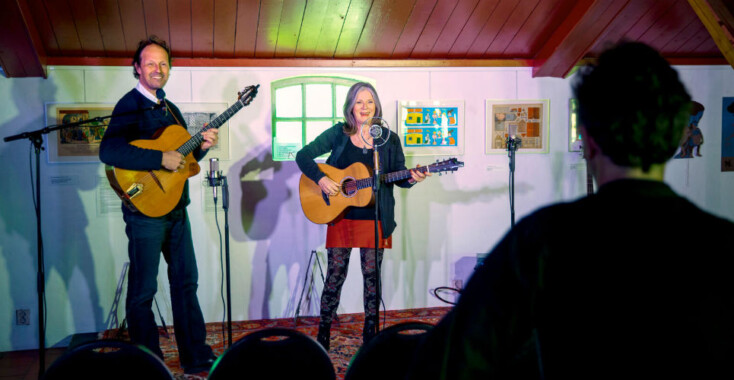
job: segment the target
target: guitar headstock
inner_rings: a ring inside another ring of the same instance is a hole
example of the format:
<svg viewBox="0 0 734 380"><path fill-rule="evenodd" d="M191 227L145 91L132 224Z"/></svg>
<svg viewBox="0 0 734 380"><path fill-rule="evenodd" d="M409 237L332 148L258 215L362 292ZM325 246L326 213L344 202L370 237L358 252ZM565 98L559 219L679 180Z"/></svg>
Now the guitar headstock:
<svg viewBox="0 0 734 380"><path fill-rule="evenodd" d="M439 173L439 175L445 172L453 172L458 170L459 168L464 167L464 162L459 161L455 158L451 158L439 162L438 160L434 163L429 165L429 171L432 173Z"/></svg>
<svg viewBox="0 0 734 380"><path fill-rule="evenodd" d="M258 92L259 84L253 86L253 85L245 87L242 92L238 92L238 101L241 101L245 107L246 106L249 105L252 100L254 99Z"/></svg>

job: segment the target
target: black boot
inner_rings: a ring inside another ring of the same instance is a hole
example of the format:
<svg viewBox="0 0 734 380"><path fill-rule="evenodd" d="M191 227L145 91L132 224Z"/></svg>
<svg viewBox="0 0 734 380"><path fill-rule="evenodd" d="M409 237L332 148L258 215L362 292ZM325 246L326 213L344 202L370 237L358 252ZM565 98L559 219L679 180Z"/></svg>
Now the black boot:
<svg viewBox="0 0 734 380"><path fill-rule="evenodd" d="M319 329L317 337L317 341L323 346L326 351L329 351L330 345L330 323L319 323Z"/></svg>

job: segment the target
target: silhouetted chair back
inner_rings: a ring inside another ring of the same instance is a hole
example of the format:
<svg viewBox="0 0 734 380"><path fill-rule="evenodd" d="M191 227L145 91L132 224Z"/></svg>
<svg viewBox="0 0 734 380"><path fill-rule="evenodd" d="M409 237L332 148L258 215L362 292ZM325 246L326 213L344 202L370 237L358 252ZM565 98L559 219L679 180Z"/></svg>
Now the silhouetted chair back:
<svg viewBox="0 0 734 380"><path fill-rule="evenodd" d="M432 329L433 325L420 322L406 322L391 326L381 331L371 340L360 348L347 369L345 380L379 379L379 380L404 379L413 360L414 356L426 333Z"/></svg>
<svg viewBox="0 0 734 380"><path fill-rule="evenodd" d="M99 340L78 345L70 349L55 361L52 364L44 374L44 379L49 380L82 379L108 379L117 380L139 378L169 380L174 379L173 375L160 358L142 346L118 340Z"/></svg>
<svg viewBox="0 0 734 380"><path fill-rule="evenodd" d="M313 338L298 331L284 328L266 328L249 334L234 343L215 363L209 375L209 380L237 379L241 378L256 379L323 379L328 380L336 378L334 367L325 349Z"/></svg>

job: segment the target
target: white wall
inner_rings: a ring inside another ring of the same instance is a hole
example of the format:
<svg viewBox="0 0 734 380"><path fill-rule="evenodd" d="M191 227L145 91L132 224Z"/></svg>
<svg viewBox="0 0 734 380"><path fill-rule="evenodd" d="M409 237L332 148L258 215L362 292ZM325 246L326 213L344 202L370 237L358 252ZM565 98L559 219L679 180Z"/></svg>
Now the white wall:
<svg viewBox="0 0 734 380"><path fill-rule="evenodd" d="M323 248L325 227L311 224L302 215L297 193L300 172L293 162L273 163L269 158L271 131L270 82L281 78L312 73L357 75L375 79L388 122L396 124L397 100L458 99L465 100L465 154L459 158L467 165L454 175L435 177L409 190L396 189L398 227L383 266L383 294L388 310L445 305L430 294L430 290L468 277L478 254L488 251L510 227L507 155L484 155L484 99L550 99L550 149L548 154L518 154L516 178L516 210L518 219L540 206L562 200L570 200L585 194L585 166L578 153L567 152L569 79L532 78L530 68L337 69L305 68L174 68L166 91L173 102L234 102L237 91L248 84L262 84L256 100L232 118L228 128L231 158L219 164L229 178L232 200L229 218L234 320L286 317L294 315L311 249ZM42 209L48 320L47 346L65 345L72 334L105 330L123 264L128 260L121 212L99 213L100 197L108 188L102 163L48 163L45 151L41 161ZM37 348L36 231L29 162L32 155L29 141L0 142L0 162L5 176L0 185L0 351ZM678 68L694 99L707 107L701 125L706 140L701 158L672 161L667 172L667 182L702 208L734 220L734 173L720 173L721 117L721 96L734 96L734 74L729 66ZM129 67L50 67L48 79L0 79L0 137L40 129L45 125L44 102L115 102L136 83ZM213 212L205 207L211 196L200 175L191 179L191 216L200 274L199 295L207 322L222 321L220 243ZM362 312L361 280L358 255L355 250L339 312ZM159 302L168 325L171 321L164 264L161 268ZM15 309L31 309L32 318L30 326L15 325ZM408 157L409 166L431 163L437 157ZM303 303L300 315L318 313L314 304ZM124 293L118 315L124 318ZM221 228L224 222L221 209L218 214Z"/></svg>

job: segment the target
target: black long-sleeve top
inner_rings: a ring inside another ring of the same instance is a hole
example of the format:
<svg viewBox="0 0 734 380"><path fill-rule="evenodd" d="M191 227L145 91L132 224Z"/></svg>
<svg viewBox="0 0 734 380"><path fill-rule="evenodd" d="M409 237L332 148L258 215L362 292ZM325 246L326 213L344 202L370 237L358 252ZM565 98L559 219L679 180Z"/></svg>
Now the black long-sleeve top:
<svg viewBox="0 0 734 380"><path fill-rule="evenodd" d="M296 162L303 173L316 183L325 175L313 160L325 153L332 152L326 160L326 164L336 167L350 137L343 130L343 123L338 123L325 131L310 143L303 147L296 155ZM380 215L384 238L388 238L396 228L397 224L394 219L395 198L393 193L394 185L405 188L413 187L406 178L400 181L381 185L379 201ZM399 138L392 132L387 143L379 148L380 154L380 164L384 173L389 173L406 169L404 156Z"/></svg>

